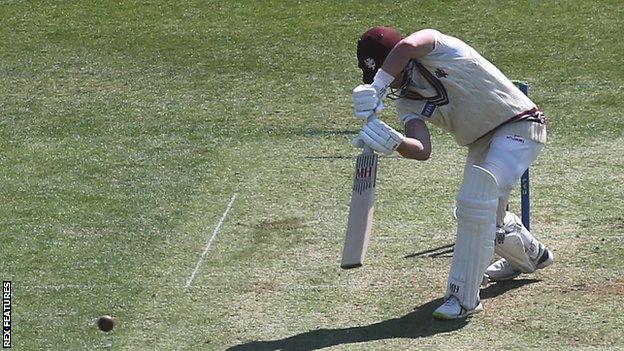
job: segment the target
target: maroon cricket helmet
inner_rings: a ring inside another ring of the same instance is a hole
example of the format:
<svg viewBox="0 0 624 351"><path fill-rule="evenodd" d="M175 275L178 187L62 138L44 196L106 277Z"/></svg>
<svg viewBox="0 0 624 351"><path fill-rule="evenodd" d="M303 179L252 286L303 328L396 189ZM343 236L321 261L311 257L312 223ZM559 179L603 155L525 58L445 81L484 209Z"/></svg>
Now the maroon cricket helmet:
<svg viewBox="0 0 624 351"><path fill-rule="evenodd" d="M362 79L365 84L371 84L376 73L381 66L391 50L403 37L397 30L391 27L376 26L370 29L363 34L359 40L357 46L357 51L358 65L364 74Z"/></svg>

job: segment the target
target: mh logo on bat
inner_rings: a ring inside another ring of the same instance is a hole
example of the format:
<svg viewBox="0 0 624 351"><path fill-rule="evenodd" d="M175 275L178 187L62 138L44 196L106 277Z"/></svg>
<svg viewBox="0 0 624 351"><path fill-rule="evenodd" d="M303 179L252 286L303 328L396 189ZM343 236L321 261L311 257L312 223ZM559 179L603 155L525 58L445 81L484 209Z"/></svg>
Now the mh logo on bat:
<svg viewBox="0 0 624 351"><path fill-rule="evenodd" d="M377 155L362 155L357 158L355 173L355 179L353 187L353 191L361 194L365 191L375 186Z"/></svg>
<svg viewBox="0 0 624 351"><path fill-rule="evenodd" d="M369 167L359 168L356 170L356 174L355 176L356 180L366 180L366 178L370 178L372 175L372 166L367 166Z"/></svg>

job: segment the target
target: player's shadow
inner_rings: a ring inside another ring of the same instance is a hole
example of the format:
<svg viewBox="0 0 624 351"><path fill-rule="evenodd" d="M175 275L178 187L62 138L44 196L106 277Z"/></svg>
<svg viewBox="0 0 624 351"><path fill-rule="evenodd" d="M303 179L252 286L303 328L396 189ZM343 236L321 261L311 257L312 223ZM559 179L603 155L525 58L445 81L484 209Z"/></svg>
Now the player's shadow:
<svg viewBox="0 0 624 351"><path fill-rule="evenodd" d="M228 348L227 350L234 351L307 350L316 350L332 346L396 338L409 338L414 339L452 331L460 329L467 324L469 320L439 321L432 318L432 313L443 301L440 297L418 307L413 311L401 317L387 320L370 325L335 329L317 329L282 339L266 341L253 341ZM481 291L481 297L485 299L495 297L503 293L538 281L531 279L520 279L491 285Z"/></svg>

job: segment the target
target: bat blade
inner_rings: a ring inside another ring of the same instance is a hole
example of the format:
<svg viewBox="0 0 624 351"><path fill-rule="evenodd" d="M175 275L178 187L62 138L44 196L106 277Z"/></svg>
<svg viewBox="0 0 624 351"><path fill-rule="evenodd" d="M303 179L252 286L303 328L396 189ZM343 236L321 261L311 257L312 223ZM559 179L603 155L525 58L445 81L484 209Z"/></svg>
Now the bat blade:
<svg viewBox="0 0 624 351"><path fill-rule="evenodd" d="M369 147L365 147L364 152L357 157L354 176L354 183L352 191L345 242L342 255L341 268L346 269L360 267L363 262L367 249L372 230L372 225L374 209L376 176L377 170L378 157Z"/></svg>

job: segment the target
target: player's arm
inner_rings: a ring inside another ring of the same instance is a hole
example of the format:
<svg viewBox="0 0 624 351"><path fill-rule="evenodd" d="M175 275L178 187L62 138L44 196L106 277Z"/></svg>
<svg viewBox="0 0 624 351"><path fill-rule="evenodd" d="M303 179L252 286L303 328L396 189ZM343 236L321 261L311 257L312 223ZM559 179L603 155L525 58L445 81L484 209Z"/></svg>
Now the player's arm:
<svg viewBox="0 0 624 351"><path fill-rule="evenodd" d="M396 150L402 157L423 161L429 159L431 152L431 142L429 130L424 121L417 119L412 119L405 124L405 136Z"/></svg>
<svg viewBox="0 0 624 351"><path fill-rule="evenodd" d="M427 160L431 153L430 133L427 127L423 121L419 119L415 119L408 121L405 125L406 136L400 133L390 126L377 118L371 120L365 125L360 133L353 141L353 145L357 147L362 147L366 144L374 150L380 153L391 155L396 150L404 157L419 160Z"/></svg>
<svg viewBox="0 0 624 351"><path fill-rule="evenodd" d="M412 34L398 42L390 52L384 62L381 68L382 71L393 77L400 77L401 73L411 59L418 59L423 57L430 53L435 48L435 39L432 34L425 30L421 30Z"/></svg>

